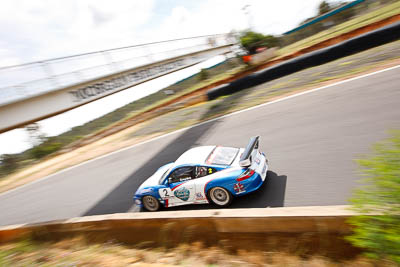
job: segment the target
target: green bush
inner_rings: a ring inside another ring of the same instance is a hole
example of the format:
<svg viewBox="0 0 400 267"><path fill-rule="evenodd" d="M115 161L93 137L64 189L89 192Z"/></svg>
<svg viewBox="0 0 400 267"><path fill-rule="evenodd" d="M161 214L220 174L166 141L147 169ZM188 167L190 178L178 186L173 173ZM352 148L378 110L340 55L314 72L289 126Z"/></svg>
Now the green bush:
<svg viewBox="0 0 400 267"><path fill-rule="evenodd" d="M277 37L270 35L263 35L263 34L251 31L246 31L248 32L244 32L240 38L241 43L243 47L251 53L254 53L257 48L260 47L267 47L269 48L279 46L279 40Z"/></svg>
<svg viewBox="0 0 400 267"><path fill-rule="evenodd" d="M55 143L53 142L49 143L45 142L31 149L31 151L30 151L33 158L38 159L39 159L52 153L58 150L62 147L62 144L60 143Z"/></svg>
<svg viewBox="0 0 400 267"><path fill-rule="evenodd" d="M13 154L4 154L0 156L0 175L5 175L10 173L17 169L19 165L18 164L19 160L17 156Z"/></svg>
<svg viewBox="0 0 400 267"><path fill-rule="evenodd" d="M207 80L209 78L209 74L207 70L207 69L202 68L200 72L199 71L199 75L198 77L200 81Z"/></svg>
<svg viewBox="0 0 400 267"><path fill-rule="evenodd" d="M352 200L353 210L362 215L356 216L350 219L350 224L355 226L353 234L347 238L356 246L363 248L366 252L365 254L371 258L391 260L400 263L400 131L395 131L391 138L374 146L374 154L368 158L357 161L362 168L362 172L365 177L362 182L366 183L356 191Z"/></svg>

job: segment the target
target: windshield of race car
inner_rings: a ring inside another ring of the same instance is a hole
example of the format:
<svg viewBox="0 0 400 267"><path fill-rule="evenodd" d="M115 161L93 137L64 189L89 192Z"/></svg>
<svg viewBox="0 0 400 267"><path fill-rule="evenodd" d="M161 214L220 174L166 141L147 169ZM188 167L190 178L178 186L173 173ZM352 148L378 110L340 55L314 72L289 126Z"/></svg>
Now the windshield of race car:
<svg viewBox="0 0 400 267"><path fill-rule="evenodd" d="M160 183L161 185L169 172L170 168L168 168L161 177L159 181L159 185Z"/></svg>

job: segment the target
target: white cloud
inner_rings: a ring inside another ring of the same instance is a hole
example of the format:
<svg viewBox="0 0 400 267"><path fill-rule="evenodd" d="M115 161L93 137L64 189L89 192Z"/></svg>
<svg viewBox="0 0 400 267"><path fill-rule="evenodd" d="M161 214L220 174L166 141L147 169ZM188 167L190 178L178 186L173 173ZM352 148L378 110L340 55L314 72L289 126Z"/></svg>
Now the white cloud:
<svg viewBox="0 0 400 267"><path fill-rule="evenodd" d="M174 7L171 13L160 26L159 33L165 36L171 36L172 38L176 38L180 36L195 36L228 32L236 28L245 22L245 18L241 12L239 1L232 1L228 2L224 0L205 1L204 4L195 10L189 10L183 6Z"/></svg>
<svg viewBox="0 0 400 267"><path fill-rule="evenodd" d="M16 129L1 134L0 137L0 155L3 154L11 154L18 153L27 149L31 147L31 146L28 141L28 135L25 130L20 129Z"/></svg>
<svg viewBox="0 0 400 267"><path fill-rule="evenodd" d="M316 9L321 0L305 0L301 1L287 0L281 0L279 1L249 1L251 5L250 9L253 16L253 24L256 30L266 33L281 34L297 26L302 21L312 16L315 16L317 11Z"/></svg>
<svg viewBox="0 0 400 267"><path fill-rule="evenodd" d="M254 30L267 34L280 34L295 27L303 20L316 14L316 10L320 0L305 0L301 1L293 0L282 0L278 1L266 0L239 0L235 1L223 0L208 0L194 10L190 10L183 6L178 6L174 7L171 13L164 21L157 31L159 36L166 38L175 38L181 36L193 36L229 32L232 30L240 31L248 28L249 22ZM249 16L245 14L243 7L250 4L249 11Z"/></svg>
<svg viewBox="0 0 400 267"><path fill-rule="evenodd" d="M16 55L14 55L13 51L8 50L10 49L4 48L0 48L0 66L8 66L21 64L21 62L20 58ZM0 47L2 47L3 46L1 40L0 43Z"/></svg>
<svg viewBox="0 0 400 267"><path fill-rule="evenodd" d="M242 9L245 5L250 4L251 21L255 30L265 33L279 34L294 27L301 21L315 14L317 5L321 0L281 0L277 1L267 0L210 0L198 2L193 6L182 4L173 7L175 1L161 2L162 0L63 0L11 0L2 2L0 13L0 49L8 49L8 54L1 53L2 57L0 66L16 63L32 61L118 47L151 41L226 32L245 29L248 24L248 19ZM170 7L170 14L161 14L156 21L153 13L156 4Z"/></svg>
<svg viewBox="0 0 400 267"><path fill-rule="evenodd" d="M24 62L28 61L41 60L45 58L63 56L131 44L136 42L135 37L139 27L148 22L152 15L153 0L116 0L112 1L100 0L75 0L65 1L43 0L38 1L24 0L4 1L0 10L0 27L1 45L7 48L12 47L16 54L20 56Z"/></svg>

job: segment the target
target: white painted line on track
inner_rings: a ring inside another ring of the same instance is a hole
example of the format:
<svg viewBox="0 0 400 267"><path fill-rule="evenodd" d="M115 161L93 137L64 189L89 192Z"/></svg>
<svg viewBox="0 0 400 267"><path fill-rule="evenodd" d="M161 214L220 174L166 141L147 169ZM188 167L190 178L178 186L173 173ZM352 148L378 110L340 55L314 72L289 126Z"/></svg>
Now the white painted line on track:
<svg viewBox="0 0 400 267"><path fill-rule="evenodd" d="M0 193L0 197L7 194L42 181L52 177L83 165L112 155L135 147L141 145L146 144L171 135L188 130L188 129L221 119L252 110L269 105L287 100L293 98L304 95L339 85L371 76L388 71L400 68L400 64L396 66L390 67L385 69L362 75L348 79L324 86L317 88L305 91L285 97L269 102L264 103L228 114L184 128L150 139L140 143L132 145L128 147L117 150L93 159L88 160L76 165L67 168L62 170L39 179L10 190L2 193Z"/></svg>

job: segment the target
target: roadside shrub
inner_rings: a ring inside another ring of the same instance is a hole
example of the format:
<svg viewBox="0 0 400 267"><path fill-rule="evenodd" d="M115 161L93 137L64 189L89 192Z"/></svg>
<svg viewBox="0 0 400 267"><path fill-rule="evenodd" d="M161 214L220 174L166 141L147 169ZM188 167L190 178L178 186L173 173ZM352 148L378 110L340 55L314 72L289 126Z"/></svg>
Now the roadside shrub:
<svg viewBox="0 0 400 267"><path fill-rule="evenodd" d="M8 174L12 172L18 168L18 164L19 160L17 156L12 154L4 154L0 156L0 175L4 175Z"/></svg>
<svg viewBox="0 0 400 267"><path fill-rule="evenodd" d="M362 181L366 184L355 191L353 199L351 199L353 210L363 215L356 216L350 219L349 223L355 227L354 232L348 239L353 245L365 249L367 256L374 259L385 260L391 260L400 264L400 131L394 131L391 138L374 146L374 155L357 161L362 168L362 172L365 177Z"/></svg>
<svg viewBox="0 0 400 267"><path fill-rule="evenodd" d="M62 147L62 144L60 143L55 143L53 142L49 143L45 142L31 149L31 151L30 151L33 158L38 159L42 158L58 150Z"/></svg>
<svg viewBox="0 0 400 267"><path fill-rule="evenodd" d="M207 70L207 69L202 68L200 72L199 73L199 79L200 81L207 80L209 78L209 74Z"/></svg>

